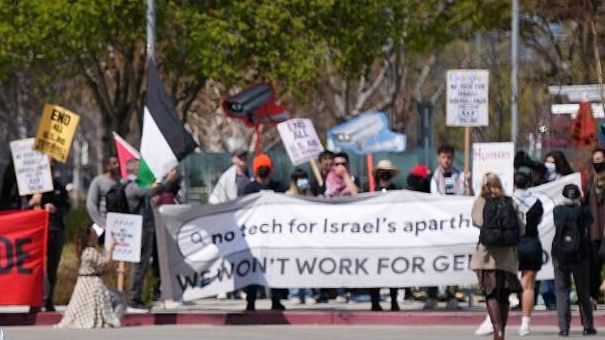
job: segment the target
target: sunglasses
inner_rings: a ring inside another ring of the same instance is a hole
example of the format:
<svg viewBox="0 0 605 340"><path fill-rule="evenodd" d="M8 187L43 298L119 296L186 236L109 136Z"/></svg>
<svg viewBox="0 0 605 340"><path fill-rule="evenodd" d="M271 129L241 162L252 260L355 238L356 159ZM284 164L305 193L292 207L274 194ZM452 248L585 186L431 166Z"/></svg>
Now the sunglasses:
<svg viewBox="0 0 605 340"><path fill-rule="evenodd" d="M348 164L345 162L336 162L332 164L335 166L341 165L345 166Z"/></svg>

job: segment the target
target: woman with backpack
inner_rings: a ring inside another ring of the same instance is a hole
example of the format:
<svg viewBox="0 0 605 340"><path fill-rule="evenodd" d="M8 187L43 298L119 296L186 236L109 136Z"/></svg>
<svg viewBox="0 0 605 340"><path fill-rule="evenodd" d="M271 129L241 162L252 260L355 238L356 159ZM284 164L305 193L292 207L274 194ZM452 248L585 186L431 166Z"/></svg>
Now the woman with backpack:
<svg viewBox="0 0 605 340"><path fill-rule="evenodd" d="M480 241L472 258L471 267L477 274L479 285L486 298L486 307L493 326L495 340L504 339L505 328L508 319L509 305L508 296L512 293L518 293L523 290L517 277L518 263L516 244L522 231L518 220L518 216L511 198L505 195L501 182L498 176L492 173L486 173L482 179L480 195L473 204L472 213L473 224L480 229ZM493 235L507 236L501 239Z"/></svg>
<svg viewBox="0 0 605 340"><path fill-rule="evenodd" d="M568 184L563 189L563 195L566 199L563 204L555 207L553 211L553 216L556 230L552 245L552 255L556 290L558 322L560 331L559 336L568 337L571 320L570 302L571 276L573 276L579 303L581 320L584 328L583 335L593 335L597 333L593 321L593 311L589 291L590 265L590 247L589 230L592 219L589 209L580 205L580 190L576 184Z"/></svg>

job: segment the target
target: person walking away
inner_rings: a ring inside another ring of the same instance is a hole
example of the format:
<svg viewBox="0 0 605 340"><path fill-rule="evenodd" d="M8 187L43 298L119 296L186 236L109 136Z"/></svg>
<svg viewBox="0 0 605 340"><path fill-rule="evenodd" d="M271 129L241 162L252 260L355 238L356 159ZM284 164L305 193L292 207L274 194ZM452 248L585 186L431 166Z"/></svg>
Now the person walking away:
<svg viewBox="0 0 605 340"><path fill-rule="evenodd" d="M437 151L437 159L439 166L433 171L433 175L431 180L430 193L437 195L473 195L471 185L471 174L468 172L462 172L454 167L455 151L451 145L441 145ZM445 288L448 299L447 306L448 309L459 309L458 302L455 296L458 287L454 286L447 286ZM429 296L425 302L424 309L432 309L437 305L438 287L429 287Z"/></svg>
<svg viewBox="0 0 605 340"><path fill-rule="evenodd" d="M320 186L315 176L311 176L310 181L311 191L314 196L324 196L326 188L326 179L333 165L334 153L330 151L326 150L319 154L318 159L320 174L322 178L323 184Z"/></svg>
<svg viewBox="0 0 605 340"><path fill-rule="evenodd" d="M518 333L522 336L530 334L530 321L534 305L535 291L535 281L537 273L541 268L542 264L542 247L539 236L538 230L538 226L541 222L544 210L542 203L537 196L528 190L531 180L530 176L531 170L524 167L514 173L514 180L515 190L513 193L513 198L523 221L525 221L525 235L521 238L517 248L519 260L519 269L521 272L521 282L523 290L521 299L522 313L522 322Z"/></svg>
<svg viewBox="0 0 605 340"><path fill-rule="evenodd" d="M109 191L120 179L120 171L118 159L114 156L111 156L103 160L103 173L95 177L90 184L88 191L86 205L87 211L91 219L96 225L104 230L105 228L105 220L107 212L106 200L106 196Z"/></svg>
<svg viewBox="0 0 605 340"><path fill-rule="evenodd" d="M475 201L472 208L472 216L473 224L480 229L480 235L476 250L472 257L471 268L477 274L479 286L486 298L486 306L493 328L494 340L500 340L505 338L505 330L508 318L509 306L508 296L512 293L518 293L523 290L517 276L518 267L517 246L520 237L523 233L523 227L520 221L512 199L505 195L501 182L498 176L492 173L486 173L482 179L479 197Z"/></svg>
<svg viewBox="0 0 605 340"><path fill-rule="evenodd" d="M584 204L590 209L593 220L590 225L589 232L591 244L591 250L589 254L590 260L590 269L589 290L593 305L595 309L600 297L600 285L602 281L601 275L604 262L605 252L605 152L604 148L599 147L593 150L589 164L589 175L583 187L584 197ZM605 281L603 281L603 290L605 290Z"/></svg>
<svg viewBox="0 0 605 340"><path fill-rule="evenodd" d="M52 161L51 166L53 186L54 190L47 192L34 194L28 197L28 203L31 208L38 209L45 209L49 214L47 245L47 253L44 292L44 307L46 312L54 312L55 310L53 299L54 289L56 285L58 268L64 244L64 231L65 227L64 220L64 216L70 208L69 197L57 171L56 164Z"/></svg>
<svg viewBox="0 0 605 340"><path fill-rule="evenodd" d="M281 192L281 185L279 182L271 180L271 175L273 168L273 163L270 157L265 154L258 154L253 161L254 180L247 185L244 190L244 195L256 193L264 190L268 190L276 192ZM281 289L271 288L271 297L272 303L271 310L285 310L285 306L280 301L283 296L287 294L287 289ZM259 285L250 285L245 288L246 292L246 298L247 302L246 311L254 311Z"/></svg>
<svg viewBox="0 0 605 340"><path fill-rule="evenodd" d="M221 176L209 196L208 203L213 204L217 204L236 199L238 197L243 195L245 187L250 181L248 172L247 157L247 150L238 150L233 153L231 158L232 166L227 169Z"/></svg>
<svg viewBox="0 0 605 340"><path fill-rule="evenodd" d="M400 188L391 181L399 174L399 169L389 160L380 160L374 170L373 175L377 184L376 191L385 192L389 190L399 190ZM370 288L371 308L372 311L381 311L383 310L380 304L380 288ZM397 299L398 293L398 288L391 288L389 289L391 301L391 311L399 311L400 309Z"/></svg>
<svg viewBox="0 0 605 340"><path fill-rule="evenodd" d="M79 262L78 278L66 310L61 320L55 327L60 328L78 328L85 329L111 327L120 327L120 316L113 308L111 302L111 293L103 283L101 275L109 269L112 261L112 253L116 244L115 239L111 241L109 250L103 255L96 249L97 239L96 233L91 227L87 226L79 230L76 240L76 250Z"/></svg>
<svg viewBox="0 0 605 340"><path fill-rule="evenodd" d="M571 276L573 276L579 303L581 320L584 328L583 335L593 335L597 333L593 321L593 311L590 299L589 290L590 252L590 240L588 234L592 218L589 209L580 205L580 189L574 184L568 184L563 189L563 195L566 199L563 204L555 207L553 211L553 215L556 230L552 245L552 253L557 299L557 312L559 327L559 336L569 337L569 332L571 320L570 300L569 296L571 287Z"/></svg>
<svg viewBox="0 0 605 340"><path fill-rule="evenodd" d="M143 216L141 247L140 261L132 266L129 291L130 294L129 307L136 309L147 309L148 307L142 300L142 294L143 282L151 261L152 257L155 240L155 225L151 198L161 193L172 183L178 178L177 169L172 169L167 175L164 182L160 184L156 184L151 188L142 188L136 182L137 177L139 170L139 160L135 159L131 159L126 163L128 177L126 186L124 190L130 212L134 214L138 214ZM159 261L156 257L153 261ZM157 286L153 290L158 291Z"/></svg>

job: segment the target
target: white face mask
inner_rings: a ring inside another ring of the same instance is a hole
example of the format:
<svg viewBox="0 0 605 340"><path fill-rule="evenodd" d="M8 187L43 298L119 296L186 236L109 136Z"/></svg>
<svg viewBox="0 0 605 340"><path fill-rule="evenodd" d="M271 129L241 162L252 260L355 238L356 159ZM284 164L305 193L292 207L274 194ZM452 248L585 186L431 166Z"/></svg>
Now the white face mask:
<svg viewBox="0 0 605 340"><path fill-rule="evenodd" d="M544 165L548 173L551 174L556 172L556 165L554 163L546 162L545 161Z"/></svg>
<svg viewBox="0 0 605 340"><path fill-rule="evenodd" d="M305 190L309 188L309 182L307 178L299 178L296 183L298 188L301 190Z"/></svg>

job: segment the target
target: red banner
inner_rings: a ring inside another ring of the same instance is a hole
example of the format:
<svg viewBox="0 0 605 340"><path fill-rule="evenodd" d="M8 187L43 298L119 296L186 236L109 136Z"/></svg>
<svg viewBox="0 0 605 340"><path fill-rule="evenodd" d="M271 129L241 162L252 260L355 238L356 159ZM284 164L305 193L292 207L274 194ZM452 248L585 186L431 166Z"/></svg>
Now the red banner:
<svg viewBox="0 0 605 340"><path fill-rule="evenodd" d="M0 305L25 305L38 307L42 306L43 280L47 240L48 214L45 210L27 210L0 214Z"/></svg>

